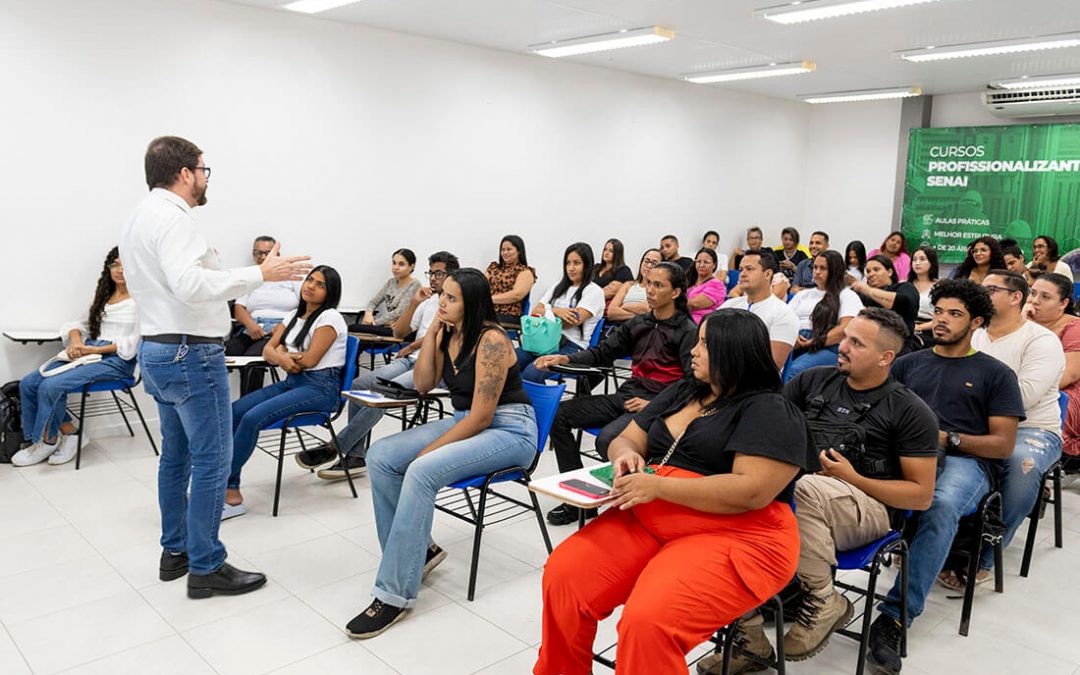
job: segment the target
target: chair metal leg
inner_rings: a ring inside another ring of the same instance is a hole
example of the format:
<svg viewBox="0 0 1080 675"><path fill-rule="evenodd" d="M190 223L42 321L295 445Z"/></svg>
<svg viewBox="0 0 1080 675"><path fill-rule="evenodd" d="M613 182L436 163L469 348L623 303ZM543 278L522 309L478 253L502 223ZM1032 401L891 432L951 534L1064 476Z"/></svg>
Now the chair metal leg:
<svg viewBox="0 0 1080 675"><path fill-rule="evenodd" d="M1029 526L1027 532L1020 571L1020 577L1028 577L1033 550L1036 540L1039 521L1039 513L1044 499L1041 487L1032 511L1029 515Z"/></svg>
<svg viewBox="0 0 1080 675"><path fill-rule="evenodd" d="M352 476L347 464L345 457L341 449L335 432L331 423L328 421L325 425L330 432L332 445L335 449L342 464L351 493L354 498L358 498Z"/></svg>
<svg viewBox="0 0 1080 675"><path fill-rule="evenodd" d="M981 511L979 516L978 536L974 538L968 553L968 572L965 585L959 633L963 636L967 636L969 632L970 619L981 547L983 541L984 525Z"/></svg>
<svg viewBox="0 0 1080 675"><path fill-rule="evenodd" d="M79 471L81 463L81 450L82 446L83 432L85 425L85 410L86 400L88 396L88 391L84 388L80 401L79 424L77 435L77 441L76 462L75 469Z"/></svg>
<svg viewBox="0 0 1080 675"><path fill-rule="evenodd" d="M149 441L156 456L160 456L159 450L149 429L136 398L133 392L130 388L126 388L125 391L128 395Z"/></svg>
<svg viewBox="0 0 1080 675"><path fill-rule="evenodd" d="M776 663L775 668L777 675L785 675L785 664L786 660L784 650L784 632L783 609L783 602L779 595L775 595L767 604L774 605L774 621L776 633L775 640Z"/></svg>
<svg viewBox="0 0 1080 675"><path fill-rule="evenodd" d="M721 666L721 671L722 675L729 675L730 669L730 664L732 652L734 645L734 635L738 625L738 620L729 625L724 632L723 647Z"/></svg>
<svg viewBox="0 0 1080 675"><path fill-rule="evenodd" d="M480 493L478 515L475 526L473 547L467 600L472 601L474 600L482 533L484 525L484 514L486 506L487 496L487 490L486 485L480 489Z"/></svg>
<svg viewBox="0 0 1080 675"><path fill-rule="evenodd" d="M880 570L883 555L889 555L880 550L871 565L865 598L859 646L856 675L863 675L865 668L865 661L868 648L870 630L875 598L876 583Z"/></svg>
<svg viewBox="0 0 1080 675"><path fill-rule="evenodd" d="M527 489L532 505L533 510L536 516L545 545L549 555L553 552L553 548L535 492Z"/></svg>
<svg viewBox="0 0 1080 675"><path fill-rule="evenodd" d="M287 429L283 427L281 431L280 440L279 451L277 459L277 464L276 479L272 514L275 518L278 515L279 503L281 488L282 474L286 440Z"/></svg>
<svg viewBox="0 0 1080 675"><path fill-rule="evenodd" d="M901 645L900 656L905 659L907 655L908 615L908 564L910 557L907 542L902 541L901 546L898 550L900 556L901 590L901 604L900 608L901 620Z"/></svg>
<svg viewBox="0 0 1080 675"><path fill-rule="evenodd" d="M134 437L134 432L127 418L124 410L115 390L110 392L113 398L119 412L128 430L131 437Z"/></svg>
<svg viewBox="0 0 1080 675"><path fill-rule="evenodd" d="M1053 489L1055 528L1055 548L1063 548L1062 496L1062 468L1060 462L1053 467L1052 473Z"/></svg>

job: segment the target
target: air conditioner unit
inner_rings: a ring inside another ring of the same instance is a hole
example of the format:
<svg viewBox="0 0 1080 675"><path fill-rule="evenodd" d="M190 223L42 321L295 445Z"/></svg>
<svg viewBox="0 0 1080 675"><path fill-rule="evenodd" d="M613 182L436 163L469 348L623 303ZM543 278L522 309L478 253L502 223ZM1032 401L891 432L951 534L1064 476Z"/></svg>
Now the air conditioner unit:
<svg viewBox="0 0 1080 675"><path fill-rule="evenodd" d="M990 113L1000 118L1016 118L1062 116L1080 116L1080 87L1064 87L1062 88L1005 91L1001 90L984 91L982 95L984 104Z"/></svg>

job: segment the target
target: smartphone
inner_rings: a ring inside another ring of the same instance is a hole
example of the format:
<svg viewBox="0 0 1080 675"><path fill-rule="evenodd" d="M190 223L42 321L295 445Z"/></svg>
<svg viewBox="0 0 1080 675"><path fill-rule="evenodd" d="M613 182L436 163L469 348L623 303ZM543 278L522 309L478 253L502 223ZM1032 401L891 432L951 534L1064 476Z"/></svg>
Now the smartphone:
<svg viewBox="0 0 1080 675"><path fill-rule="evenodd" d="M611 492L609 489L577 479L571 479L558 483L560 487L572 492L593 498L601 498L608 497Z"/></svg>

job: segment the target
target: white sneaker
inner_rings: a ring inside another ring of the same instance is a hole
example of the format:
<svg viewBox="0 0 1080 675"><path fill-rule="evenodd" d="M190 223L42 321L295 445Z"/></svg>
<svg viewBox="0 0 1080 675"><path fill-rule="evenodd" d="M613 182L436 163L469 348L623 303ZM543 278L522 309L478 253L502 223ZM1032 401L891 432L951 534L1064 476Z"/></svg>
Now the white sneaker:
<svg viewBox="0 0 1080 675"><path fill-rule="evenodd" d="M41 442L36 443L17 452L11 459L11 463L16 466L30 466L44 461L57 451L59 445L59 441L51 445Z"/></svg>
<svg viewBox="0 0 1080 675"><path fill-rule="evenodd" d="M49 456L48 461L49 465L60 465L68 462L75 458L78 448L79 441L77 432L76 434L63 435L56 452ZM82 439L85 445L89 440L85 434Z"/></svg>
<svg viewBox="0 0 1080 675"><path fill-rule="evenodd" d="M242 515L246 512L246 506L243 504L231 505L226 503L223 508L221 519L222 521Z"/></svg>

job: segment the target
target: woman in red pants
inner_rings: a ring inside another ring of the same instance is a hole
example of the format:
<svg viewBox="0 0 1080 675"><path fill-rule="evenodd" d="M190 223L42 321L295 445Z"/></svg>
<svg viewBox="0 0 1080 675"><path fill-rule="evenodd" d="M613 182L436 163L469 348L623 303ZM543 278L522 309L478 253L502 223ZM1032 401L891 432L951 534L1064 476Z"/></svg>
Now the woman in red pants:
<svg viewBox="0 0 1080 675"><path fill-rule="evenodd" d="M794 480L801 470L817 469L803 414L780 394L781 382L771 356L768 332L760 319L746 310L724 309L709 314L702 323L692 355L693 376L672 385L654 399L609 447L616 477L611 508L560 545L547 561L543 581L543 639L535 675L576 675L590 673L596 625L620 605L625 605L618 627L617 675L686 673L685 654L712 634L775 594L792 579L798 563L799 541L795 518L790 507Z"/></svg>

